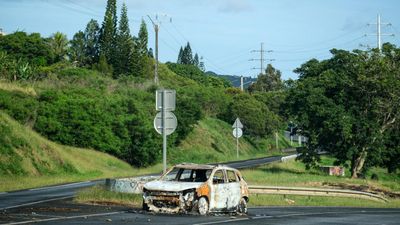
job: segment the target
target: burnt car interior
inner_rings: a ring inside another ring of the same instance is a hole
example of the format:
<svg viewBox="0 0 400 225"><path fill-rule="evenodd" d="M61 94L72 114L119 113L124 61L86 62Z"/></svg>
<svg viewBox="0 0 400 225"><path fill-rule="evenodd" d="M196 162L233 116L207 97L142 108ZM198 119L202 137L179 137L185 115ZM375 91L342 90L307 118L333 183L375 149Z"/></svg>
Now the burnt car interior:
<svg viewBox="0 0 400 225"><path fill-rule="evenodd" d="M164 176L162 180L167 181L192 182L203 182L207 181L212 171L213 170L207 169L192 169L176 168L174 169Z"/></svg>

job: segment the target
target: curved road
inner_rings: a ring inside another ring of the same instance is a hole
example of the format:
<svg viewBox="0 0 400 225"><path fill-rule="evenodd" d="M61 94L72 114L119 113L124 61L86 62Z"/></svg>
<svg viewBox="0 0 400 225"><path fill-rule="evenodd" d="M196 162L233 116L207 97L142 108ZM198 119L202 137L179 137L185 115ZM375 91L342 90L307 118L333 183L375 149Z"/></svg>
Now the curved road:
<svg viewBox="0 0 400 225"><path fill-rule="evenodd" d="M93 181L74 183L69 184L46 187L33 189L24 190L12 192L0 192L0 211L2 210L24 206L61 199L64 199L73 197L77 191L82 188L92 186L96 184L105 183L105 180L99 180L97 181ZM230 162L225 163L221 163L238 169L245 168L253 167L281 160L282 156L274 156L272 157L267 157L247 160Z"/></svg>

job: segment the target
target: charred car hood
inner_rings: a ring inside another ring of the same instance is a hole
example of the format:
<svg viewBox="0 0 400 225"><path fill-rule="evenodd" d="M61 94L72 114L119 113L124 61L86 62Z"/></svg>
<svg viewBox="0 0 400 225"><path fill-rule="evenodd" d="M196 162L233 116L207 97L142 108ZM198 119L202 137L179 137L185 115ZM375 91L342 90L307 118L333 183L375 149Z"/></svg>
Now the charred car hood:
<svg viewBox="0 0 400 225"><path fill-rule="evenodd" d="M195 189L201 186L204 182L186 182L166 181L161 181L155 180L157 181L152 181L145 184L144 188L151 191L159 191L178 192L183 191L189 189Z"/></svg>

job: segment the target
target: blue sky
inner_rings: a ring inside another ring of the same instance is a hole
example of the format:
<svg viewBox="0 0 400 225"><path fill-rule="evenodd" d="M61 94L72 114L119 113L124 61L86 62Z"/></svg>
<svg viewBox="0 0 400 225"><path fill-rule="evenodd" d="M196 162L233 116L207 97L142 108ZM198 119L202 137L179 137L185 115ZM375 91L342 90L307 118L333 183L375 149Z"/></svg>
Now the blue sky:
<svg viewBox="0 0 400 225"><path fill-rule="evenodd" d="M395 37L387 36L382 37L383 42L390 42L399 46L400 28L400 1L396 0L254 0L199 0L195 1L183 0L117 0L119 7L124 1L128 7L128 13L132 33L136 36L141 18L147 22L149 33L149 47L154 47L154 31L146 15L154 17L157 13L161 23L159 49L159 57L161 62L176 61L180 45L185 45L188 40L191 44L193 51L204 57L204 62L207 70L211 70L220 74L232 74L256 77L259 71L250 68L260 67L258 62L248 60L252 58L259 58L259 54L250 51L259 49L262 41L266 50L273 50L266 54L266 59L275 59L269 63L281 71L284 79L298 77L292 71L310 58L324 59L330 57L329 49L336 48L351 50L356 48L367 49L363 46L376 47L376 36L365 36L363 35L376 33L376 26L367 24L376 22L377 13L381 14L382 22L390 22L393 26L382 26L382 33L395 34ZM88 21L92 18L102 22L105 8L106 0L0 0L0 26L7 34L19 30L30 32L39 32L44 36L49 36L56 31L65 32L70 39L76 31L84 29Z"/></svg>

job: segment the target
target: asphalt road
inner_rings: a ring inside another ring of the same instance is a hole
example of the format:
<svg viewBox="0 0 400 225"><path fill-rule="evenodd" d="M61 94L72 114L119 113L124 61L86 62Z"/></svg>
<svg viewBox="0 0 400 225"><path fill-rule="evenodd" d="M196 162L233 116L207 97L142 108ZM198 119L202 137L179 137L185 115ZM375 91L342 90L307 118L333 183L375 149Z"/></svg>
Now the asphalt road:
<svg viewBox="0 0 400 225"><path fill-rule="evenodd" d="M59 199L63 199L70 198L75 195L76 191L82 188L92 186L96 184L103 183L106 181L104 180L100 180L98 181L94 181L74 183L62 185L52 186L40 188L24 190L12 192L4 192L0 193L0 211L2 210L36 204Z"/></svg>
<svg viewBox="0 0 400 225"><path fill-rule="evenodd" d="M269 207L249 208L249 212L247 216L235 216L224 214L204 216L194 215L178 215L156 214L144 213L137 209L126 208L122 207L113 207L78 205L71 202L71 200L60 200L52 202L42 203L31 206L9 209L4 213L0 213L0 224L29 224L33 223L46 224L68 225L75 224L120 224L151 225L177 225L190 224L194 225L229 224L277 224L281 225L289 224L306 225L313 224L340 225L344 224L367 225L383 224L387 225L396 224L400 224L400 209L349 208L331 207Z"/></svg>
<svg viewBox="0 0 400 225"><path fill-rule="evenodd" d="M60 199L64 199L73 197L78 190L82 188L92 186L96 184L104 183L106 180L101 180L97 181L93 181L74 183L62 185L46 187L41 188L24 190L13 192L0 192L0 212L1 210L30 205ZM243 168L247 168L269 163L280 160L282 156L277 156L273 157L267 157L255 159L248 160L223 163L224 164L238 169Z"/></svg>

